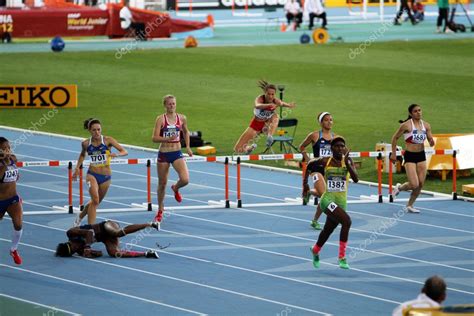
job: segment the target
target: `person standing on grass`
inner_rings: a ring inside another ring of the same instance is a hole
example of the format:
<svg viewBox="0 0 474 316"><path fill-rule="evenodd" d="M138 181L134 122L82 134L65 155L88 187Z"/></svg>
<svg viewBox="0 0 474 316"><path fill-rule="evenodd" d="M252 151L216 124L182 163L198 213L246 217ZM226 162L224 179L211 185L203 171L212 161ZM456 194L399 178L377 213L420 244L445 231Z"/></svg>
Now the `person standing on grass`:
<svg viewBox="0 0 474 316"><path fill-rule="evenodd" d="M275 112L278 107L284 107L293 108L297 105L293 102L287 103L275 97L276 90L276 86L267 82L264 80L260 80L257 85L263 90L264 94L260 95L255 99L254 106L254 116L248 128L242 134L234 147L234 153L240 153L249 154L258 146L254 143L250 144L260 133L267 133L266 146L270 148L273 143L273 135L278 126L279 118L277 113Z"/></svg>
<svg viewBox="0 0 474 316"><path fill-rule="evenodd" d="M84 121L84 129L88 130L91 136L89 139L85 139L81 144L81 150L76 167L73 174L73 180L76 181L80 171L80 167L88 154L90 158L90 163L86 178L86 183L89 188L90 200L85 206L83 210L79 213L74 222L74 227L79 226L83 218L87 215L89 224L94 224L96 220L96 212L99 205L106 195L111 183L111 173L110 162L111 158L126 156L128 153L115 139L109 136L103 136L101 123L98 119L90 118ZM118 154L111 152L112 147L118 150Z"/></svg>
<svg viewBox="0 0 474 316"><path fill-rule="evenodd" d="M346 148L345 139L341 136L335 136L331 142L331 146L332 156L321 158L311 161L308 165L308 170L313 170L320 166L324 167L326 188L324 193L321 198L320 207L327 215L327 219L315 245L310 249L313 257L313 266L318 269L320 265L319 254L322 248L336 227L341 224L338 262L340 267L344 269L350 269L346 259L346 249L351 223L351 219L347 212L347 192L349 176L355 184L359 181L358 176L352 160L349 156L349 149ZM307 186L309 172L305 173L304 185Z"/></svg>
<svg viewBox="0 0 474 316"><path fill-rule="evenodd" d="M158 210L155 217L155 221L160 222L162 221L164 210L164 201L166 188L170 166L172 165L178 175L179 179L171 188L173 190L176 201L180 203L182 199L179 189L185 186L189 183L189 172L181 150L181 132L185 142L187 154L190 156L194 155L190 147L190 136L187 124L187 117L176 112L176 98L172 95L167 95L163 97L163 103L166 113L159 115L156 119L152 137L153 143L159 143L157 168L158 178Z"/></svg>
<svg viewBox="0 0 474 316"><path fill-rule="evenodd" d="M331 131L333 124L333 116L328 112L323 112L317 115L317 120L321 128L319 131L314 131L308 134L304 141L300 144L299 148L304 157L305 162L309 162L309 158L305 150L305 149L310 143L312 146L314 158L325 157L330 157L332 153L330 144L335 134ZM323 180L318 184L320 178L324 177L324 167L315 164L315 169L309 171L313 181L315 191L313 190L304 190L303 194L303 198L309 199L308 193L320 197L324 192L325 185ZM317 230L321 230L321 226L318 220L322 213L322 209L318 206L310 226Z"/></svg>
<svg viewBox="0 0 474 316"><path fill-rule="evenodd" d="M409 117L405 120L400 120L401 125L392 137L392 151L390 155L390 160L395 163L397 159L396 153L397 141L403 134L406 146L404 154L404 164L408 181L402 184L397 183L393 191L395 197L402 191L412 191L409 200L404 210L411 213L420 213L420 210L414 208L414 204L422 189L426 177L427 167L424 142L428 140L430 146L434 146L435 143L432 135L430 123L422 120L422 110L419 104L412 104L408 107Z"/></svg>
<svg viewBox="0 0 474 316"><path fill-rule="evenodd" d="M5 137L0 137L0 220L2 220L6 212L12 220L13 228L12 242L10 250L10 254L13 259L15 264L19 265L23 262L17 250L22 234L22 219L23 213L22 204L22 200L19 196L16 190L16 183L19 178L19 171L16 165L17 161L16 156L12 153L9 141Z"/></svg>

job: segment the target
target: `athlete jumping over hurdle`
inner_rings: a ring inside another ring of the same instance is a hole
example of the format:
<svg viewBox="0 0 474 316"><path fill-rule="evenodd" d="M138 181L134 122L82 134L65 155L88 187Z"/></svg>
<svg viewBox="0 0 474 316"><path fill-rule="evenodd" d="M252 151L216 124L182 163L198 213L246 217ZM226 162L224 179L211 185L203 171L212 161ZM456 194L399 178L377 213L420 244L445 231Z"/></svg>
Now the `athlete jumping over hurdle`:
<svg viewBox="0 0 474 316"><path fill-rule="evenodd" d="M134 224L126 226L122 229L116 221L107 220L97 224L87 225L72 228L67 231L68 242L58 244L56 251L56 256L63 257L70 257L75 253L88 258L93 258L102 256L102 251L91 249L91 245L95 242L102 242L105 246L108 254L112 257L121 258L142 257L159 259L157 251L151 250L144 252L125 250L121 250L119 238L123 236L151 227L159 231L159 223L155 222L140 224Z"/></svg>

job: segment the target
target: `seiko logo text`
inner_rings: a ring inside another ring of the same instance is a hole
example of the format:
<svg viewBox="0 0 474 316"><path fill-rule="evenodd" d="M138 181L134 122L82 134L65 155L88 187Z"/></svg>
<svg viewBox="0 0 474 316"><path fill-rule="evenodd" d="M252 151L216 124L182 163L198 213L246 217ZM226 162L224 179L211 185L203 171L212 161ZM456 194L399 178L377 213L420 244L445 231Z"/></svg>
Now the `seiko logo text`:
<svg viewBox="0 0 474 316"><path fill-rule="evenodd" d="M39 108L43 109L48 108L77 108L77 85L0 85L0 108L13 108L17 109L34 108Z"/></svg>

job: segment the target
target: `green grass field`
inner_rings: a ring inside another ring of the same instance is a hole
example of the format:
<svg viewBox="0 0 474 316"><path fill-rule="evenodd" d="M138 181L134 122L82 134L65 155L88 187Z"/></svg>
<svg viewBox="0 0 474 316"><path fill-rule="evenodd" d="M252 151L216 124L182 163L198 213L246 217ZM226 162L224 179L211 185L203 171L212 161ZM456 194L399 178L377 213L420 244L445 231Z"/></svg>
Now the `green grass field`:
<svg viewBox="0 0 474 316"><path fill-rule="evenodd" d="M345 136L352 151L373 150L377 141L389 142L398 125L398 120L406 117L408 104L417 103L422 105L425 119L430 122L434 133L474 133L473 118L474 39L460 40L374 43L353 60L349 58L350 49L358 48L357 44L333 44L324 46L300 45L254 47L232 47L133 51L119 59L115 59L115 52L85 52L0 54L2 84L78 84L80 106L76 109L64 109L40 128L44 131L87 137L88 133L82 127L83 120L89 117L97 117L103 121L104 134L111 135L123 143L152 147L151 135L156 115L164 112L161 101L164 94L177 95L178 111L187 115L190 129L202 131L204 140L212 142L220 154L230 154L234 144L251 119L253 100L260 92L256 85L258 79L264 78L274 83L286 85L284 100L297 102L297 108L284 114L299 120L296 138L298 143L311 131L317 128L316 115L322 111L330 111L334 117L334 131ZM45 110L0 110L0 124L28 128L45 114ZM376 180L372 161L365 161L360 174L364 180ZM450 184L431 180L425 188L446 192L451 192ZM474 183L473 176L459 182ZM263 138L258 144L263 148Z"/></svg>

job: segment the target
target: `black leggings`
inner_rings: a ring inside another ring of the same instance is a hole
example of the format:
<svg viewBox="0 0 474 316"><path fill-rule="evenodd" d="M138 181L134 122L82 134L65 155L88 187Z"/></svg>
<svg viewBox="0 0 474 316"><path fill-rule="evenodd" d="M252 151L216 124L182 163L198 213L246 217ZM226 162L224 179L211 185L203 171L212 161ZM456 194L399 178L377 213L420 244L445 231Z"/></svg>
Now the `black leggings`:
<svg viewBox="0 0 474 316"><path fill-rule="evenodd" d="M444 26L444 30L446 30L446 28L448 25L448 17L449 9L447 8L439 8L439 14L437 20L437 27L439 27L442 25L443 19L445 23Z"/></svg>
<svg viewBox="0 0 474 316"><path fill-rule="evenodd" d="M328 210L324 211L327 217L325 224L318 238L317 245L321 248L325 244L329 237L337 226L341 223L340 240L342 242L347 242L349 234L350 227L352 222L350 216L342 209L338 207L332 212Z"/></svg>

